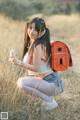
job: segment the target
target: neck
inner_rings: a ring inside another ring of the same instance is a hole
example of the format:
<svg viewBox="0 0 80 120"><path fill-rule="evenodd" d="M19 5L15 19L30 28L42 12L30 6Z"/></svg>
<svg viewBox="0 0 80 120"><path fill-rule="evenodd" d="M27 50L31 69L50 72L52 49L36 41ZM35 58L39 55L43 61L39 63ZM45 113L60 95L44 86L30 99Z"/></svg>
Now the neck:
<svg viewBox="0 0 80 120"><path fill-rule="evenodd" d="M34 39L31 39L31 44L32 44L36 41Z"/></svg>

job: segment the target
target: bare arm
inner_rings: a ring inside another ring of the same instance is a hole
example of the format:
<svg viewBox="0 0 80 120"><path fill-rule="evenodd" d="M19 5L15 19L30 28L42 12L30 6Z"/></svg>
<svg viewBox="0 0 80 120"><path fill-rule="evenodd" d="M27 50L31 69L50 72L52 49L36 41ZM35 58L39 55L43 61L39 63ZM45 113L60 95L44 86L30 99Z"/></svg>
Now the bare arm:
<svg viewBox="0 0 80 120"><path fill-rule="evenodd" d="M31 70L32 71L37 72L39 68L40 64L41 56L41 51L39 46L35 48L37 49L34 50L33 60L33 64L27 64L20 60L18 60L18 59L13 57L9 59L10 62L14 64L24 68L27 69Z"/></svg>
<svg viewBox="0 0 80 120"><path fill-rule="evenodd" d="M19 63L17 65L26 69L28 69L32 71L37 72L37 68L33 65L29 64L25 64L24 62L19 60Z"/></svg>
<svg viewBox="0 0 80 120"><path fill-rule="evenodd" d="M23 68L28 69L32 71L37 72L38 71L36 67L35 66L30 64L26 64L22 61L18 59L14 58L9 58L9 61L13 64L17 65Z"/></svg>

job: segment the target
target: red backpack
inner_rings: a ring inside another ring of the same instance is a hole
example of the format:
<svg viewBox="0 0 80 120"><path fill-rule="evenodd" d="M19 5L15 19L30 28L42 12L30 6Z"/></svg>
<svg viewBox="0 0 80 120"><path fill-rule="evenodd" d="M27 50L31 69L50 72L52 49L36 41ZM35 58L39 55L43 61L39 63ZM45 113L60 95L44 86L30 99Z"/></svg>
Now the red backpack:
<svg viewBox="0 0 80 120"><path fill-rule="evenodd" d="M72 66L72 60L70 51L68 47L65 43L58 41L54 41L56 42L51 42L51 46L52 58L52 67L53 71L56 71L54 72L59 71L63 71L68 69L68 67ZM33 56L33 51L30 56L29 63L32 64Z"/></svg>
<svg viewBox="0 0 80 120"><path fill-rule="evenodd" d="M52 55L52 69L54 69L56 71L63 71L68 69L68 67L72 66L72 60L70 51L67 45L64 43L60 41L56 41L51 43Z"/></svg>

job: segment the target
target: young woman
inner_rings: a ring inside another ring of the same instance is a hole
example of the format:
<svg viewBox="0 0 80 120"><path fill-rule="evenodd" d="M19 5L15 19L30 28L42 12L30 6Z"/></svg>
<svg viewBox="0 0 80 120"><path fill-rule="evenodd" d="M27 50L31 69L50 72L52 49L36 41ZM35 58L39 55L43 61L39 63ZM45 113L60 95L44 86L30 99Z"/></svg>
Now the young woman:
<svg viewBox="0 0 80 120"><path fill-rule="evenodd" d="M17 59L17 57L13 56L9 58L9 61L12 63L20 66L23 67L28 70L28 76L22 77L18 79L17 84L18 88L23 90L30 94L31 94L35 96L41 97L45 102L45 108L46 110L50 110L55 108L59 105L58 104L51 96L55 96L58 95L63 92L63 90L64 86L62 81L59 77L56 71L51 68L52 61L51 54L50 38L50 34L48 28L47 28L45 23L43 19L41 18L35 17L37 18L32 19L32 21L28 22L26 26L25 32L24 45L22 61Z"/></svg>

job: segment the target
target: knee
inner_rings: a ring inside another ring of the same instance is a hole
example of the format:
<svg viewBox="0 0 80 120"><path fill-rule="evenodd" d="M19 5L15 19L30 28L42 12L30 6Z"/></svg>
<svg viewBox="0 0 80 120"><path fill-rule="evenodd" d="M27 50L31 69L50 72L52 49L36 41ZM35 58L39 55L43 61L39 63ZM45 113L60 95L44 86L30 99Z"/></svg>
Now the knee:
<svg viewBox="0 0 80 120"><path fill-rule="evenodd" d="M17 81L17 86L20 90L21 89L24 87L24 82L22 78L19 78Z"/></svg>

